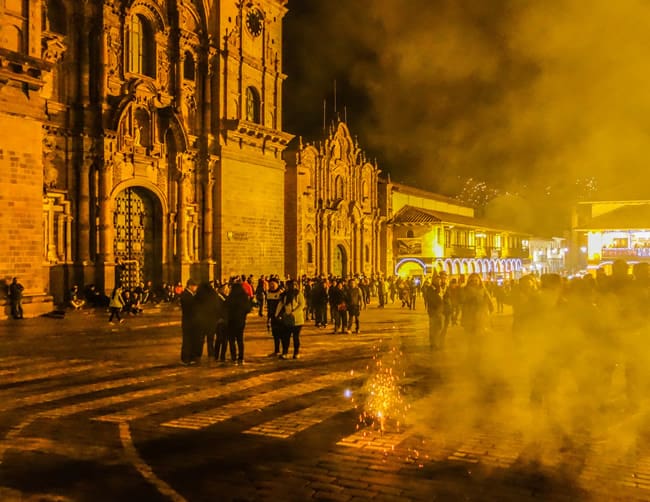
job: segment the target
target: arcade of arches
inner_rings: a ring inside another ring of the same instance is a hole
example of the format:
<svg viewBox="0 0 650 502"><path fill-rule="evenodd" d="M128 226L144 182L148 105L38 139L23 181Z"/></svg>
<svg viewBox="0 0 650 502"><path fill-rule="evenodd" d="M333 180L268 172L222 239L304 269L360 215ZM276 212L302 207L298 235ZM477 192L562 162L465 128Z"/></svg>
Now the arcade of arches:
<svg viewBox="0 0 650 502"><path fill-rule="evenodd" d="M496 259L481 258L469 259L452 258L442 259L437 259L429 263L423 261L415 258L407 258L399 261L395 267L395 274L406 277L413 276L422 276L444 271L451 276L466 275L473 273L478 273L484 278L494 278L499 277L511 279L519 278L523 270L523 263L521 259L510 258Z"/></svg>

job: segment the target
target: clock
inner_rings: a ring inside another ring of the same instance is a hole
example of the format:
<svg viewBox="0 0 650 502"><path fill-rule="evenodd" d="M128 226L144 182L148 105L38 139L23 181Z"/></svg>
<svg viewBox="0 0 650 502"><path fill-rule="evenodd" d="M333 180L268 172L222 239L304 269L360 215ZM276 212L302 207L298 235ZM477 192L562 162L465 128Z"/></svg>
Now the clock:
<svg viewBox="0 0 650 502"><path fill-rule="evenodd" d="M257 9L252 9L248 11L246 18L246 25L250 33L255 37L259 36L262 32L263 24L263 15L261 11Z"/></svg>

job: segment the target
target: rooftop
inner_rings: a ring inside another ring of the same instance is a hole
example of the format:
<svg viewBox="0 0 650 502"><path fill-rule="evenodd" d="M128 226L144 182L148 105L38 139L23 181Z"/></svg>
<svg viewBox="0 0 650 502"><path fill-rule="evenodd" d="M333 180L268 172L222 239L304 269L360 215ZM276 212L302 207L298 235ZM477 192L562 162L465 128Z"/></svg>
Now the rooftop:
<svg viewBox="0 0 650 502"><path fill-rule="evenodd" d="M450 213L411 206L408 205L401 208L388 223L395 225L427 225L441 223L446 223L487 230L496 230L523 233L513 229L504 227L503 225L482 219L476 218Z"/></svg>
<svg viewBox="0 0 650 502"><path fill-rule="evenodd" d="M590 219L583 224L579 225L575 230L635 230L650 229L650 201L646 203L624 206Z"/></svg>
<svg viewBox="0 0 650 502"><path fill-rule="evenodd" d="M451 204L469 208L473 207L468 204L448 196L443 195L421 189L400 183L392 182L393 189L403 193L448 203Z"/></svg>

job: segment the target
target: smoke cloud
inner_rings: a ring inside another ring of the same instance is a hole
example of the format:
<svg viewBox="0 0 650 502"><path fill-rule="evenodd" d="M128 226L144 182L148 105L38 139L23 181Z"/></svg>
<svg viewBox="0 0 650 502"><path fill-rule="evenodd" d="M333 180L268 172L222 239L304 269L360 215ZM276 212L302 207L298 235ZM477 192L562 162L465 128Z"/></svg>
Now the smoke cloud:
<svg viewBox="0 0 650 502"><path fill-rule="evenodd" d="M543 2L447 0L329 0L320 2L290 1L285 49L288 80L286 89L287 121L300 135L322 128L322 98L331 96L332 80L339 78L339 108L347 104L350 126L359 134L362 148L378 154L381 167L396 179L455 194L462 180L471 176L515 192L546 197L552 192L568 198L576 196L576 181L596 178L603 195L639 197L639 176L645 176L650 116L650 73L644 59L650 43L650 2L643 0L606 1L552 0Z"/></svg>

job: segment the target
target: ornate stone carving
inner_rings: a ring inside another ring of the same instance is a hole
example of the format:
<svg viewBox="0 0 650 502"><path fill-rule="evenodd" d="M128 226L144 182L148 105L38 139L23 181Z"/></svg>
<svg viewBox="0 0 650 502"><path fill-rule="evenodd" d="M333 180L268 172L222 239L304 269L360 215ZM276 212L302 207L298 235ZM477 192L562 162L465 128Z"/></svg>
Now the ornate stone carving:
<svg viewBox="0 0 650 502"><path fill-rule="evenodd" d="M105 30L106 41L107 73L109 75L120 75L122 72L122 45L120 41L120 35L118 30L109 28Z"/></svg>
<svg viewBox="0 0 650 502"><path fill-rule="evenodd" d="M64 36L57 34L48 32L44 32L42 42L42 59L48 63L55 64L61 60L67 48L66 44L64 42Z"/></svg>
<svg viewBox="0 0 650 502"><path fill-rule="evenodd" d="M165 50L160 50L158 60L158 80L160 84L162 89L166 91L168 89L169 81L169 61Z"/></svg>
<svg viewBox="0 0 650 502"><path fill-rule="evenodd" d="M43 139L43 181L45 189L55 188L57 184L59 172L57 168L58 161L60 161L59 157L56 139L54 135L46 132Z"/></svg>

